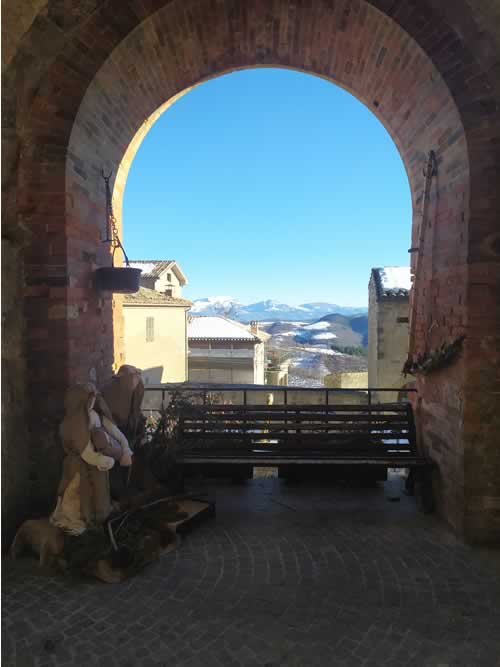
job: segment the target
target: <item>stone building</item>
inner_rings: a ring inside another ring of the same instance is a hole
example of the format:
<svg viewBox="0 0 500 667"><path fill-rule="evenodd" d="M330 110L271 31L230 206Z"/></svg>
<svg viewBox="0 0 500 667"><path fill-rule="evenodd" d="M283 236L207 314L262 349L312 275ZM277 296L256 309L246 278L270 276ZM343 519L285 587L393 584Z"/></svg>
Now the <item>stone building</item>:
<svg viewBox="0 0 500 667"><path fill-rule="evenodd" d="M188 342L189 350L188 357L189 381L196 382L239 384L264 384L265 359L263 338L260 333L256 322L249 328L238 322L219 316L207 317L199 316L188 318Z"/></svg>
<svg viewBox="0 0 500 667"><path fill-rule="evenodd" d="M411 286L410 267L383 267L372 269L369 284L368 345L368 387L391 388L399 389L407 382L401 372L408 355L409 325L409 293ZM375 399L383 401L397 400L398 393L385 392L374 395Z"/></svg>

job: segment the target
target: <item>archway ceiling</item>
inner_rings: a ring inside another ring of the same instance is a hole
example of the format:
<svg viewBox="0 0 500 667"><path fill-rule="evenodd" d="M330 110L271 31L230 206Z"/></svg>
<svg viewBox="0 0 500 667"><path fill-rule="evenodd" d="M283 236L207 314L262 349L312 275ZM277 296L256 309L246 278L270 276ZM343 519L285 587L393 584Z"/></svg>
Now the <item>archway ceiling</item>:
<svg viewBox="0 0 500 667"><path fill-rule="evenodd" d="M262 41L256 53L258 64L279 64L268 54L278 15L302 11L310 5L317 14L321 7L346 25L366 7L378 10L409 34L428 56L445 82L459 110L469 143L474 138L472 149L484 154L492 136L492 127L500 128L500 10L496 0L455 0L452 7L443 0L340 0L336 2L291 2L287 0L259 1L255 3L259 15L266 15L264 31L253 34L237 24L240 16L250 3L233 0L226 4L225 23L235 56L253 39ZM144 22L154 20L154 13L168 12L176 4L175 0L85 0L50 0L35 16L30 28L21 39L21 48L4 78L4 136L9 140L9 128L17 127L19 135L38 136L62 147L67 140L82 99L82 94L114 50ZM198 0L189 4L190 11L202 13L206 26L213 26L223 3ZM13 35L23 31L41 4L32 0L23 4L23 20L12 21ZM484 167L494 167L491 160L489 165L480 164L477 187L485 187L491 178L484 179ZM188 28L189 20L176 24L181 38ZM33 158L39 160L47 157L42 148ZM59 127L58 138L54 136L54 115ZM9 16L7 11L3 26L9 32ZM222 63L212 62L211 68L217 70ZM9 43L10 51L17 40L14 36ZM306 69L313 69L317 63L306 63ZM242 61L243 67L253 63Z"/></svg>
<svg viewBox="0 0 500 667"><path fill-rule="evenodd" d="M168 0L42 0L5 0L2 4L3 15L2 30L3 35L2 58L4 74L4 126L13 127L16 120L16 100L18 109L18 128L29 116L29 106L54 61L59 60L59 68L76 69L90 81L108 56L110 48L119 44L138 24L169 3ZM431 58L454 93L453 79L460 88L461 68L455 65L459 62L469 69L468 80L476 79L470 88L475 96L500 98L500 4L495 0L454 0L453 4L445 0L368 0L371 5L393 19L416 40ZM359 4L359 0L342 1L329 4L349 9ZM24 100L13 94L13 87L21 76ZM455 62L450 68L450 56ZM235 0L234 7L241 3ZM489 80L486 87L484 77Z"/></svg>
<svg viewBox="0 0 500 667"><path fill-rule="evenodd" d="M391 133L403 157L415 197L417 185L422 181L421 167L427 151L432 147L444 154L456 178L463 178L467 165L463 157L464 145L463 129L454 102L435 67L419 46L391 19L364 1L349 3L233 2L229 0L215 3L172 2L141 23L113 52L90 84L75 119L69 149L67 186L77 202L80 192L91 193L92 204L84 200L78 217L89 219L98 203L94 193L101 193L100 169L103 164L114 171L121 165L118 181L118 205L130 163L141 140L168 100L211 76L242 67L261 65L288 66L325 76L351 91L379 116ZM61 104L67 103L61 88ZM68 116L75 112L67 108Z"/></svg>

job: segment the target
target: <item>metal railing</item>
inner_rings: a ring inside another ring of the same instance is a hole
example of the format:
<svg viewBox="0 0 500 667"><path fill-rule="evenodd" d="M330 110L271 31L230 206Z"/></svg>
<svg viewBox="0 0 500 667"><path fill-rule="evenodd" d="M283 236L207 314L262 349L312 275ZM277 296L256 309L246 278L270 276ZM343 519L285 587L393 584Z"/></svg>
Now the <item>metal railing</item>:
<svg viewBox="0 0 500 667"><path fill-rule="evenodd" d="M273 405L297 405L301 404L330 406L351 403L368 406L389 402L408 401L408 394L418 391L414 388L383 388L373 387L348 389L344 388L323 388L294 387L279 385L256 385L184 383L167 383L155 385L146 385L142 411L146 413L158 412L169 404L172 395L179 394L197 404L217 403L239 405L266 405L271 400ZM380 400L384 393L388 397L388 401Z"/></svg>

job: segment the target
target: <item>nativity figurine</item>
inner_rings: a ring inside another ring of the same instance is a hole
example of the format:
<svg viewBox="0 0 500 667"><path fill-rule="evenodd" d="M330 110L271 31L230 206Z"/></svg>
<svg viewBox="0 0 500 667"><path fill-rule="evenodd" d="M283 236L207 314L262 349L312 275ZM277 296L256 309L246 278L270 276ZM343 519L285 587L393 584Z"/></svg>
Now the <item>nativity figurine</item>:
<svg viewBox="0 0 500 667"><path fill-rule="evenodd" d="M65 455L62 476L58 491L57 505L50 518L51 523L72 535L80 535L89 528L100 525L108 518L112 511L108 471L117 463L121 466L129 467L132 463L132 452L126 438L113 421L109 410L92 383L75 385L67 391L65 399L65 415L60 428L60 434Z"/></svg>
<svg viewBox="0 0 500 667"><path fill-rule="evenodd" d="M133 448L136 442L140 442L144 432L145 422L141 408L145 390L141 372L138 368L130 365L122 365L118 371L104 387L102 393L104 399L111 412L113 420L121 431L125 434L131 443Z"/></svg>

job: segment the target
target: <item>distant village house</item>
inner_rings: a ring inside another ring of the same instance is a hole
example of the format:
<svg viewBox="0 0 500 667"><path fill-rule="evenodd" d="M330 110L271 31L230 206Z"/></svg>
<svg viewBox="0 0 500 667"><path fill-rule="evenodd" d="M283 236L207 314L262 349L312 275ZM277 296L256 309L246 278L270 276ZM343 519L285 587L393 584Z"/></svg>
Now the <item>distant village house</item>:
<svg viewBox="0 0 500 667"><path fill-rule="evenodd" d="M264 339L270 336L259 330L256 321L248 326L221 316L189 316L188 321L188 343L189 347L188 364L190 382L241 384L264 384L265 366Z"/></svg>
<svg viewBox="0 0 500 667"><path fill-rule="evenodd" d="M130 265L136 268L141 268L140 288L137 293L126 295L123 303L125 356L126 362L142 369L143 378L146 384L187 381L188 376L187 357L187 313L192 303L182 297L182 289L187 283L186 277L175 260L134 260Z"/></svg>

